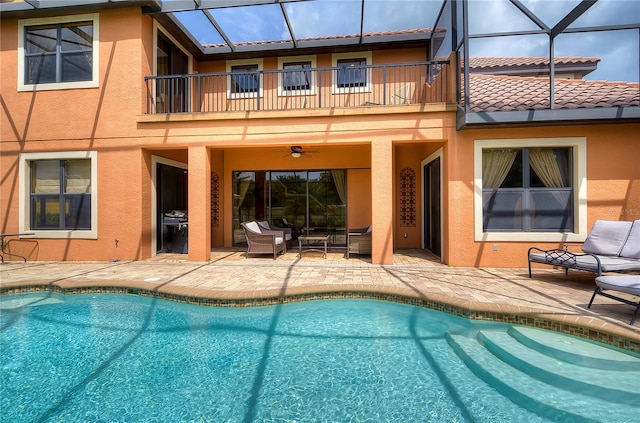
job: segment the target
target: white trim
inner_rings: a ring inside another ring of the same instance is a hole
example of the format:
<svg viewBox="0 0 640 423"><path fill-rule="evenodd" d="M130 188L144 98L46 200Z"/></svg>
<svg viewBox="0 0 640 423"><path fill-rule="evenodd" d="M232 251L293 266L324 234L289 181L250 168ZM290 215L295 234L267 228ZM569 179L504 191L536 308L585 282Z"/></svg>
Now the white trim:
<svg viewBox="0 0 640 423"><path fill-rule="evenodd" d="M309 70L310 74L309 89L305 90L304 89L298 90L284 90L283 72L278 72L278 96L293 96L316 95L316 70ZM290 63L309 62L312 69L316 68L316 55L309 55L305 56L278 57L278 68L280 71L284 71L284 65Z"/></svg>
<svg viewBox="0 0 640 423"><path fill-rule="evenodd" d="M187 70L189 74L193 74L193 56L160 24L155 19L153 22L153 51L152 75L157 76L157 62L158 40L158 33L160 32L165 37L174 45L180 49L187 57ZM156 96L157 91L156 88L156 81L155 78L152 82L150 89L151 90L150 94L152 97L152 104L153 114L156 114L156 105L158 104ZM190 109L191 107L191 102L187 103ZM190 94L189 92L184 94Z"/></svg>
<svg viewBox="0 0 640 423"><path fill-rule="evenodd" d="M445 210L444 208L443 191L443 171L444 167L443 158L443 148L441 147L425 159L421 161L421 199L422 208L421 225L422 229L421 238L421 243L422 249L425 249L424 229L426 223L424 218L427 205L426 200L424 196L425 192L424 185L425 178L424 171L424 167L438 158L440 159L440 188L440 199L439 197L441 214L440 225L440 259L442 263L444 235L443 218Z"/></svg>
<svg viewBox="0 0 640 423"><path fill-rule="evenodd" d="M474 140L474 241L549 242L582 242L586 238L588 230L587 225L587 139L583 137L568 137L564 138L499 139ZM525 148L528 147L573 147L573 165L574 209L574 219L576 232L567 233L553 232L483 232L482 205L482 150L488 148Z"/></svg>
<svg viewBox="0 0 640 423"><path fill-rule="evenodd" d="M332 94L342 94L360 92L371 92L371 69L367 67L366 78L366 84L362 87L338 87L338 70L333 70L332 87ZM338 53L332 54L332 67L336 69L338 60L347 59L364 58L366 61L366 65L372 65L372 51L365 51L363 52L358 52Z"/></svg>
<svg viewBox="0 0 640 423"><path fill-rule="evenodd" d="M157 246L158 245L157 234L157 164L162 164L188 170L188 165L184 163L158 156L152 154L152 159L151 180L152 184L151 195L151 250L151 256L154 257L157 255Z"/></svg>
<svg viewBox="0 0 640 423"><path fill-rule="evenodd" d="M18 21L18 47L17 51L18 57L17 87L18 91L36 91L93 88L99 87L99 76L100 72L99 61L100 52L99 47L100 43L99 36L99 13L93 13L91 14L73 15L56 17L23 19ZM37 84L25 84L25 52L24 54L25 27L49 24L54 24L76 22L93 21L92 70L92 81L61 82Z"/></svg>
<svg viewBox="0 0 640 423"><path fill-rule="evenodd" d="M153 22L153 61L152 65L153 75L157 75L157 51L158 47L157 43L158 37L158 32L161 32L163 36L170 40L177 47L187 56L188 60L188 73L193 73L193 57L188 50L183 47L164 27L155 20Z"/></svg>
<svg viewBox="0 0 640 423"><path fill-rule="evenodd" d="M33 232L36 238L63 239L98 239L98 170L97 151L71 151L66 152L26 153L21 153L19 159L19 232ZM79 159L82 158L87 158L91 160L91 230L39 230L30 228L30 191L30 175L28 163L32 161L43 160L56 160Z"/></svg>
<svg viewBox="0 0 640 423"><path fill-rule="evenodd" d="M260 73L259 74L259 88L258 93L254 92L244 93L232 93L231 86L232 77L230 74L227 78L227 99L238 99L263 97L263 75ZM261 72L263 69L263 59L242 59L238 60L230 60L226 61L226 72L231 73L232 66L251 65L257 65L258 71Z"/></svg>

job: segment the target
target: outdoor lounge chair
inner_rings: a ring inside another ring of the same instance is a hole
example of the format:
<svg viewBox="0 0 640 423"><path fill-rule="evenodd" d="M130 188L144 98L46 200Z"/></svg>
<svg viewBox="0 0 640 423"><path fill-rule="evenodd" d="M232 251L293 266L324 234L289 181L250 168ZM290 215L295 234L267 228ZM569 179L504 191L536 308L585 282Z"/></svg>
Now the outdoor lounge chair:
<svg viewBox="0 0 640 423"><path fill-rule="evenodd" d="M531 263L538 263L565 268L565 274L570 269L592 272L600 276L605 272L619 272L640 271L640 219L633 222L627 221L618 221L598 220L594 224L582 247L582 253L571 252L566 244L564 249L543 250L536 247L529 248L528 255L529 277L531 277Z"/></svg>
<svg viewBox="0 0 640 423"><path fill-rule="evenodd" d="M371 254L372 250L372 229L370 225L369 227L354 229L349 229L347 235L347 260L351 254Z"/></svg>
<svg viewBox="0 0 640 423"><path fill-rule="evenodd" d="M261 230L272 231L281 231L284 233L285 241L288 242L292 239L292 229L290 228L286 228L276 227L271 225L266 221L257 221L258 225L259 225Z"/></svg>
<svg viewBox="0 0 640 423"><path fill-rule="evenodd" d="M636 303L631 300L608 293L604 292L604 290L611 290L631 294L640 297L640 275L613 275L609 276L600 276L596 278L596 282L597 286L594 291L587 308L591 308L591 307L596 295L601 295L624 303L635 307L635 311L631 319L630 324L633 325L640 313L640 300Z"/></svg>
<svg viewBox="0 0 640 423"><path fill-rule="evenodd" d="M254 221L240 223L242 224L247 241L247 258L249 254L273 254L274 261L276 258L278 253L286 253L286 244L284 234L282 231L274 231L263 229Z"/></svg>

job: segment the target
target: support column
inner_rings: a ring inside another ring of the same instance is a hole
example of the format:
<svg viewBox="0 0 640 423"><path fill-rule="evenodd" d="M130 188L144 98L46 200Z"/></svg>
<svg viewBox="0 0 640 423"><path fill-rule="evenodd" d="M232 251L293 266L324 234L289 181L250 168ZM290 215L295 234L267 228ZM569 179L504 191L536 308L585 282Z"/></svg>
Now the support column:
<svg viewBox="0 0 640 423"><path fill-rule="evenodd" d="M211 253L211 221L210 217L211 199L211 186L210 182L211 174L211 163L209 151L205 146L194 146L188 148L188 216L189 220L188 259L191 261L206 261L210 259Z"/></svg>
<svg viewBox="0 0 640 423"><path fill-rule="evenodd" d="M371 147L372 208L372 264L393 264L393 146L391 140L379 139L372 142Z"/></svg>

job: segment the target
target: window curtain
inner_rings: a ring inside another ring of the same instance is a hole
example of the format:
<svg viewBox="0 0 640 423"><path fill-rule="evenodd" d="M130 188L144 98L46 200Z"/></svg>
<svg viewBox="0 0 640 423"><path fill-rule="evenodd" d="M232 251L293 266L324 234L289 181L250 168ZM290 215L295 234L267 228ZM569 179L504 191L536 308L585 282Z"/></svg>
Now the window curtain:
<svg viewBox="0 0 640 423"><path fill-rule="evenodd" d="M57 160L44 160L40 161L36 161L32 163L33 174L32 183L32 192L35 194L60 194L60 162Z"/></svg>
<svg viewBox="0 0 640 423"><path fill-rule="evenodd" d="M566 181L566 172L563 173L559 165L562 161L563 157L559 157L560 155L565 156L559 152L555 153L553 149L545 148L532 148L530 151L530 164L533 169L546 187L553 188L563 187L567 186Z"/></svg>
<svg viewBox="0 0 640 423"><path fill-rule="evenodd" d="M346 172L343 170L332 170L331 172L334 183L338 194L342 204L346 204L346 180L345 176Z"/></svg>
<svg viewBox="0 0 640 423"><path fill-rule="evenodd" d="M239 192L237 193L238 195L238 208L240 209L241 206L248 191L251 182L251 178L249 176L245 176L247 177L242 178L240 182Z"/></svg>
<svg viewBox="0 0 640 423"><path fill-rule="evenodd" d="M547 188L559 188L568 186L567 175L567 159L565 150L556 150L549 148L533 148L529 150L529 161L532 168ZM564 206L567 202L569 193L561 191L552 191L553 197Z"/></svg>
<svg viewBox="0 0 640 423"><path fill-rule="evenodd" d="M482 170L483 178L482 182L483 188L498 188L501 186L509 172L514 162L517 155L517 149L491 149L489 150L483 150L482 165Z"/></svg>
<svg viewBox="0 0 640 423"><path fill-rule="evenodd" d="M65 193L91 193L91 164L90 160L82 159L76 160L65 160Z"/></svg>

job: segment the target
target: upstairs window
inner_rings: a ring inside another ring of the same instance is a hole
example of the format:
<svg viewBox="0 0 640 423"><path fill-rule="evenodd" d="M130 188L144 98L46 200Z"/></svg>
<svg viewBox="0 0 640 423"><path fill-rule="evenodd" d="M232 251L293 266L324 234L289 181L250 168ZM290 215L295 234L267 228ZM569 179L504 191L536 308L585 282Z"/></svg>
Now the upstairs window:
<svg viewBox="0 0 640 423"><path fill-rule="evenodd" d="M231 93L235 94L258 93L260 88L259 69L258 64L247 64L245 65L236 65L231 67L232 76L231 89Z"/></svg>
<svg viewBox="0 0 640 423"><path fill-rule="evenodd" d="M311 89L311 61L305 62L283 63L283 80L282 84L285 91L306 91Z"/></svg>
<svg viewBox="0 0 640 423"><path fill-rule="evenodd" d="M332 65L335 69L333 76L333 94L343 94L357 92L366 92L371 90L372 62L372 51L367 52L336 53L332 55Z"/></svg>
<svg viewBox="0 0 640 423"><path fill-rule="evenodd" d="M19 28L20 33L19 52L19 90L59 89L96 87L98 78L97 59L97 14L63 18L31 19L20 21Z"/></svg>
<svg viewBox="0 0 640 423"><path fill-rule="evenodd" d="M339 88L360 87L365 87L367 84L367 67L366 69L367 62L365 58L355 58L353 59L341 59L337 61L337 65L338 69L337 74L337 85Z"/></svg>

